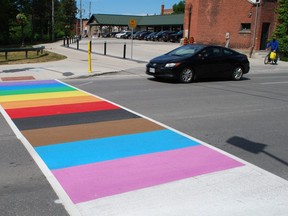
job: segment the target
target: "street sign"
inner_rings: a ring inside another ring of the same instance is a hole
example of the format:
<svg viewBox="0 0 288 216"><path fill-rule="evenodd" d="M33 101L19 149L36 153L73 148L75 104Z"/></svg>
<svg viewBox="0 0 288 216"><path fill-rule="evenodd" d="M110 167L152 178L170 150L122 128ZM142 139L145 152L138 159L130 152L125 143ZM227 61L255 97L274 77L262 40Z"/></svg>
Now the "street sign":
<svg viewBox="0 0 288 216"><path fill-rule="evenodd" d="M134 19L130 19L129 23L129 27L132 28L136 28L137 24L136 25L136 20Z"/></svg>

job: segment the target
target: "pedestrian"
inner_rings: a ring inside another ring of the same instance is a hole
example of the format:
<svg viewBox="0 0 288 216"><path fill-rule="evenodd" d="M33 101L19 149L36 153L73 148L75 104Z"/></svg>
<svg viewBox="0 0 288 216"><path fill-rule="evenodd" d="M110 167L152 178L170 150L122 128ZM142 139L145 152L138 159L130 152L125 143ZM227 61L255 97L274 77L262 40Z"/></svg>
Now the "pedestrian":
<svg viewBox="0 0 288 216"><path fill-rule="evenodd" d="M269 57L271 53L271 52L275 52L276 54L276 59L274 61L276 65L277 63L278 57L278 53L279 43L276 38L275 35L272 40L267 44L266 50L268 50L270 47Z"/></svg>

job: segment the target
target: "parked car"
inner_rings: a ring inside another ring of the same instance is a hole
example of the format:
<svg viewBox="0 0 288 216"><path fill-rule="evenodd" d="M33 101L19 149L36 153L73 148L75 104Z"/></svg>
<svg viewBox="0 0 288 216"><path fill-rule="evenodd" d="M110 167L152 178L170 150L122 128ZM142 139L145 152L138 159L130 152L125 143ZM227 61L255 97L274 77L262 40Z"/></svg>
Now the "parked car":
<svg viewBox="0 0 288 216"><path fill-rule="evenodd" d="M162 38L164 33L168 32L166 31L162 31L158 32L155 36L154 34L153 41L160 41Z"/></svg>
<svg viewBox="0 0 288 216"><path fill-rule="evenodd" d="M111 34L108 32L106 32L102 34L103 39L104 38L108 38L111 37Z"/></svg>
<svg viewBox="0 0 288 216"><path fill-rule="evenodd" d="M179 32L172 34L169 36L169 40L172 42L180 42L180 41L183 36L183 31L179 31Z"/></svg>
<svg viewBox="0 0 288 216"><path fill-rule="evenodd" d="M156 33L157 35L157 32L154 32L150 33L150 34L145 36L144 38L146 41L151 40L153 39L151 38L153 38Z"/></svg>
<svg viewBox="0 0 288 216"><path fill-rule="evenodd" d="M138 39L140 40L144 40L145 36L151 34L151 32L149 31L143 31L140 35L139 33Z"/></svg>
<svg viewBox="0 0 288 216"><path fill-rule="evenodd" d="M128 31L124 31L122 32L121 32L115 35L115 37L119 39L123 37Z"/></svg>
<svg viewBox="0 0 288 216"><path fill-rule="evenodd" d="M121 32L112 32L111 35L111 37L115 37L116 35L117 34Z"/></svg>
<svg viewBox="0 0 288 216"><path fill-rule="evenodd" d="M150 60L146 67L146 74L153 76L156 78L165 78L176 79L184 83L188 83L200 78L223 77L228 77L234 80L240 80L244 74L248 73L250 69L250 64L246 55L240 53L231 49L219 46L202 45L190 44L191 45L182 46L171 51L165 54Z"/></svg>
<svg viewBox="0 0 288 216"><path fill-rule="evenodd" d="M131 34L133 33L129 32L126 32L126 34L125 34L120 38L122 38L126 39L131 38Z"/></svg>
<svg viewBox="0 0 288 216"><path fill-rule="evenodd" d="M131 35L131 36L134 40L137 33L138 35L138 31L135 32L134 30L133 35Z"/></svg>
<svg viewBox="0 0 288 216"><path fill-rule="evenodd" d="M140 35L143 31L139 31L133 35L133 39L138 39Z"/></svg>
<svg viewBox="0 0 288 216"><path fill-rule="evenodd" d="M177 32L166 31L168 32L163 33L162 38L161 40L165 42L171 41L170 40L170 36L171 34L175 34Z"/></svg>

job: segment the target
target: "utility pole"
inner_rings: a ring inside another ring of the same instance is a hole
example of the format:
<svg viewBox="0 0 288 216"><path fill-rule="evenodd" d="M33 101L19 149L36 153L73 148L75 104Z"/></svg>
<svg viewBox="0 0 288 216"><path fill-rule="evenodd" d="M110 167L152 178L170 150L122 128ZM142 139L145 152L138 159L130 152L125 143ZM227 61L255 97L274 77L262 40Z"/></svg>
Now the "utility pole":
<svg viewBox="0 0 288 216"><path fill-rule="evenodd" d="M82 37L83 28L82 24L83 26L82 19L82 0L80 0L80 35L79 33L80 37L81 39Z"/></svg>
<svg viewBox="0 0 288 216"><path fill-rule="evenodd" d="M260 5L261 1L259 0L255 0L255 3L253 0L253 4L256 4L256 11L254 23L253 41L253 42L250 52L249 56L251 59L253 52L253 51L256 45L257 30L258 18L258 9Z"/></svg>
<svg viewBox="0 0 288 216"><path fill-rule="evenodd" d="M191 23L192 9L192 5L190 5L189 8L189 14L188 27L188 40L190 37L190 33Z"/></svg>
<svg viewBox="0 0 288 216"><path fill-rule="evenodd" d="M91 15L91 0L89 3L89 15L88 19L90 19Z"/></svg>

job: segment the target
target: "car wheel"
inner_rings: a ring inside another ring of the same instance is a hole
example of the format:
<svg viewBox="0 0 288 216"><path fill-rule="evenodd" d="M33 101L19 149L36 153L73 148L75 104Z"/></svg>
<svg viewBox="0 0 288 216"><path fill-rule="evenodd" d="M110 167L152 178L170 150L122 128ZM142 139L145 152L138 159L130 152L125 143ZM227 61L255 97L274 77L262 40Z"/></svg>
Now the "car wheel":
<svg viewBox="0 0 288 216"><path fill-rule="evenodd" d="M243 71L242 67L238 66L234 68L232 76L233 80L241 80L243 75Z"/></svg>
<svg viewBox="0 0 288 216"><path fill-rule="evenodd" d="M184 68L181 72L179 78L180 82L184 83L188 83L192 82L192 81L194 77L194 73L193 69L189 68Z"/></svg>

